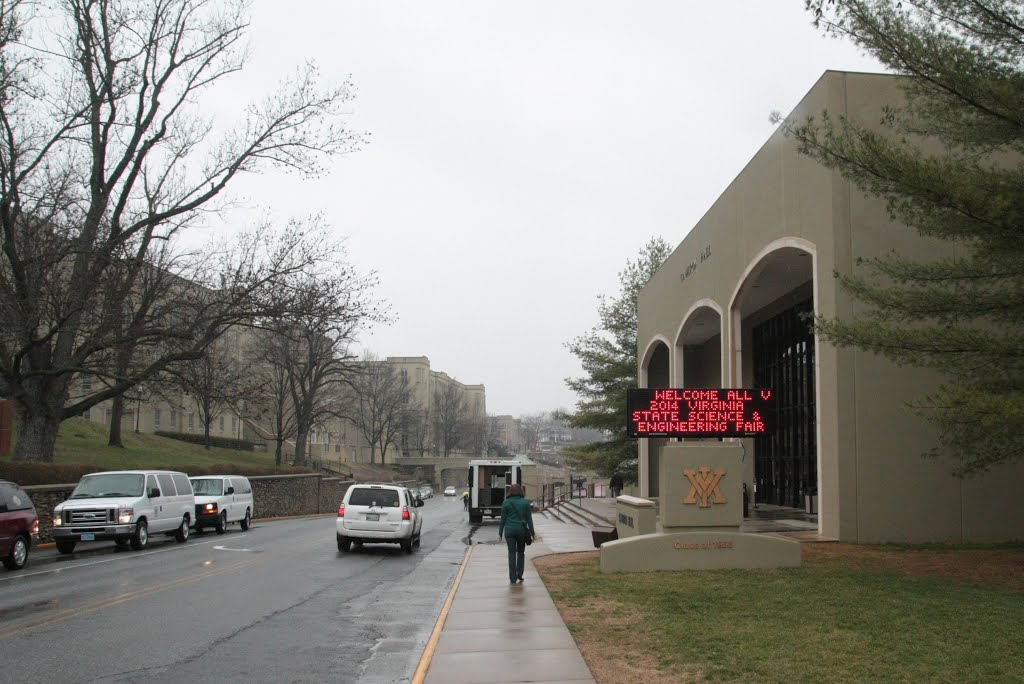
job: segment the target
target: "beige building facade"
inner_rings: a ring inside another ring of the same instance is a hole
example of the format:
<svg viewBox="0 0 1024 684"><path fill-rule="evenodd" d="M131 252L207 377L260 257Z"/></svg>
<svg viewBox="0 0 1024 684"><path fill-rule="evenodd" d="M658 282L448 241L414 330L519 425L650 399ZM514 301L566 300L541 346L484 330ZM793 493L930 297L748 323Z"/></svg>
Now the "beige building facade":
<svg viewBox="0 0 1024 684"><path fill-rule="evenodd" d="M483 384L463 384L442 371L432 370L429 357L388 357L384 360L407 382L410 390L410 404L422 413L416 425L410 426L409 434L403 435L399 444L389 447L383 462L390 463L403 456L440 456L441 446L436 432L437 402L439 396L451 387L461 395L468 423L478 424L482 437L486 428L486 390ZM310 454L315 457L353 463L370 463L372 449L352 422L345 419L334 419L318 429L310 439ZM467 438L466 445L450 454L456 456L479 456L483 452L473 445L473 439ZM374 457L377 463L381 463L381 456L378 452Z"/></svg>
<svg viewBox="0 0 1024 684"><path fill-rule="evenodd" d="M890 220L883 201L865 196L836 173L799 154L794 143L777 130L685 238L644 289L639 298L638 375L639 387L770 387L779 395L779 425L774 436L744 440L744 479L756 502L786 506L816 505L820 535L850 542L989 542L1024 538L1024 463L998 466L984 475L963 479L953 478L951 461L920 456L938 443L935 429L908 409L906 404L936 388L941 378L926 370L898 367L873 353L834 347L810 334L800 316L808 312L845 319L857 313L859 305L837 287L833 272L852 273L857 258L883 255L893 250L926 259L948 253L948 248ZM866 125L877 125L882 107L902 99L896 76L826 71L790 116L796 121L826 110ZM655 497L659 494L659 456L668 439L640 439L640 494Z"/></svg>

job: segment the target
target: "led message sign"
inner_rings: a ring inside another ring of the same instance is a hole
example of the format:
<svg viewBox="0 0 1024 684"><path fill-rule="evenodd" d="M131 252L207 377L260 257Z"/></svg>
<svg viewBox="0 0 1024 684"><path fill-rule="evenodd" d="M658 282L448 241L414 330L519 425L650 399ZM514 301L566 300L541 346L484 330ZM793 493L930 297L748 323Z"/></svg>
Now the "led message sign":
<svg viewBox="0 0 1024 684"><path fill-rule="evenodd" d="M643 388L627 390L627 432L630 437L742 437L772 434L775 421L775 398L771 389L663 389Z"/></svg>

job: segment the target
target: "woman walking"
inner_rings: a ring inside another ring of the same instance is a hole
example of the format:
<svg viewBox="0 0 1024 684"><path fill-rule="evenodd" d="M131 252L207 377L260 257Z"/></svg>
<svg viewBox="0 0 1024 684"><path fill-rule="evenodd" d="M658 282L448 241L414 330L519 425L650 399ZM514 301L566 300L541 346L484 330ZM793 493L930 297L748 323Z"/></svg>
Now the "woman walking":
<svg viewBox="0 0 1024 684"><path fill-rule="evenodd" d="M499 532L499 540L504 536L508 550L508 560L510 583L514 584L525 581L523 577L525 564L525 548L528 538L532 541L535 534L532 518L531 504L524 496L523 486L515 484L510 487L508 496L502 504Z"/></svg>

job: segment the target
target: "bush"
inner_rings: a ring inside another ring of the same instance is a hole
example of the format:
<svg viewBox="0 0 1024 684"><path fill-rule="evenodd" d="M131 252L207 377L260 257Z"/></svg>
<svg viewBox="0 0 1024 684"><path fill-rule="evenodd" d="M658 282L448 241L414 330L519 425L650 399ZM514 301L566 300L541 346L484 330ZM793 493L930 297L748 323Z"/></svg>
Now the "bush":
<svg viewBox="0 0 1024 684"><path fill-rule="evenodd" d="M211 435L209 439L210 446L244 451L255 451L255 443L245 440L215 436ZM207 440L204 434L156 431L154 435L200 445L206 445Z"/></svg>
<svg viewBox="0 0 1024 684"><path fill-rule="evenodd" d="M23 486L38 485L69 484L77 483L83 475L104 470L101 466L81 464L61 464L39 463L20 461L0 461L0 479L11 481Z"/></svg>
<svg viewBox="0 0 1024 684"><path fill-rule="evenodd" d="M0 461L0 480L7 480L23 486L40 485L75 484L83 475L112 469L94 465L78 464L53 464L18 461ZM222 463L204 466L175 464L150 468L123 468L127 470L150 469L162 469L183 472L190 476L226 474L253 476L284 474L300 474L314 472L307 468L288 466L276 467Z"/></svg>

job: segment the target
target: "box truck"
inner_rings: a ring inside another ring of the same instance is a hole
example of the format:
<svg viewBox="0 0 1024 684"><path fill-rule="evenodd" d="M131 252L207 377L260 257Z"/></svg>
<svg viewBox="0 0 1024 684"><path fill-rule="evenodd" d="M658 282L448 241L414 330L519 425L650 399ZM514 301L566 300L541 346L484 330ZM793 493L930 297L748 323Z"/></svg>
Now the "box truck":
<svg viewBox="0 0 1024 684"><path fill-rule="evenodd" d="M469 522L480 523L485 514L492 518L500 515L502 504L507 496L509 487L514 484L522 484L522 464L515 461L494 459L496 460L470 460L468 473L469 509Z"/></svg>

